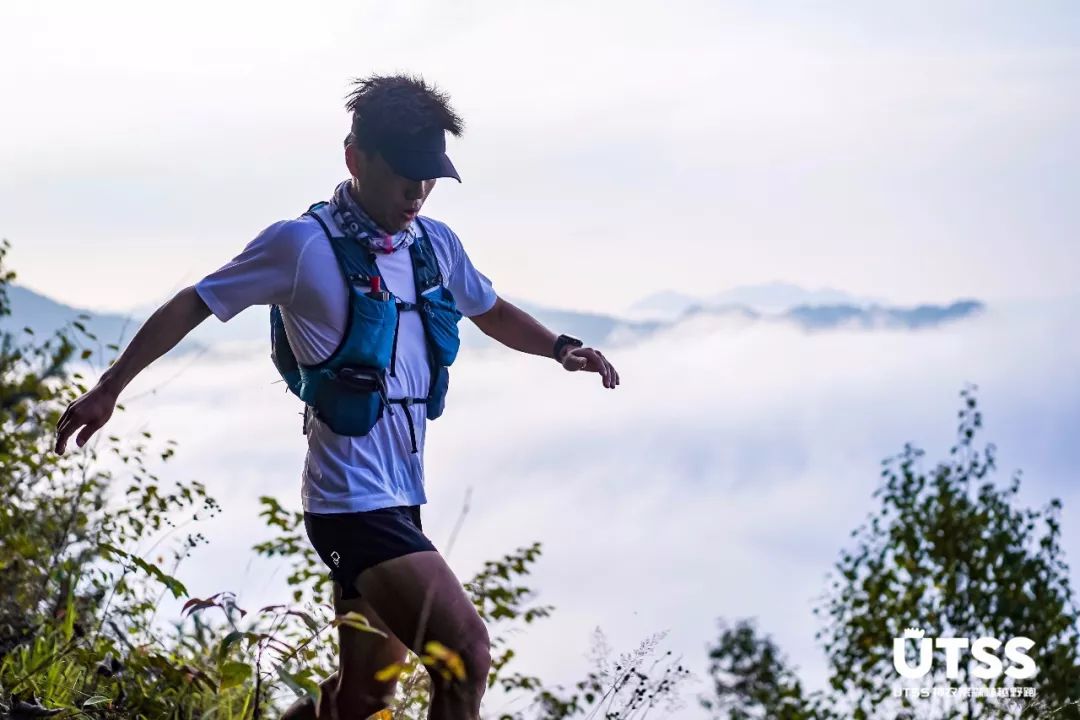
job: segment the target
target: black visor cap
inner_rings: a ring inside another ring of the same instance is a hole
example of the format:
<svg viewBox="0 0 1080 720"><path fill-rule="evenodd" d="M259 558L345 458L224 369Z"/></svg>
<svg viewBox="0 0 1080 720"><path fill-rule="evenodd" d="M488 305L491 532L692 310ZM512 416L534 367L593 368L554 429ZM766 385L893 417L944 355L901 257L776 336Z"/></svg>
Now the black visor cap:
<svg viewBox="0 0 1080 720"><path fill-rule="evenodd" d="M451 177L461 182L461 178L446 153L445 132L439 128L406 135L397 135L384 138L376 143L376 148L396 174L408 179L418 181L446 177Z"/></svg>

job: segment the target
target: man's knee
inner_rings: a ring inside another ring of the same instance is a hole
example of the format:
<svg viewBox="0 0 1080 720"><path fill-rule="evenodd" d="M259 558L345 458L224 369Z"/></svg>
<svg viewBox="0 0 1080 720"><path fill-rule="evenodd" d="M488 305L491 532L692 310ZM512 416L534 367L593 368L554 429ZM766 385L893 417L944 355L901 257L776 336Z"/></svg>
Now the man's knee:
<svg viewBox="0 0 1080 720"><path fill-rule="evenodd" d="M343 679L338 689L337 709L356 714L360 717L367 717L390 706L393 701L397 687L397 681L385 682L374 680L355 680L351 682Z"/></svg>
<svg viewBox="0 0 1080 720"><path fill-rule="evenodd" d="M481 625L479 631L475 631L468 637L459 642L457 647L449 647L461 661L461 671L464 677L460 677L444 662L438 662L428 668L434 684L442 690L458 689L466 697L478 697L484 694L491 665L491 651L490 642L486 629Z"/></svg>
<svg viewBox="0 0 1080 720"><path fill-rule="evenodd" d="M297 700L281 715L280 720L314 720L318 718L331 717L330 706L336 702L336 696L337 674L335 673L320 683L320 698L318 711L310 697L305 697Z"/></svg>
<svg viewBox="0 0 1080 720"><path fill-rule="evenodd" d="M486 681L491 665L491 652L490 641L485 630L481 636L474 638L467 643L462 654L463 663L465 667L467 680L471 679L482 686L486 685Z"/></svg>
<svg viewBox="0 0 1080 720"><path fill-rule="evenodd" d="M336 705L337 717L344 718L356 718L357 720L373 716L390 707L390 702L378 701L347 701L341 698ZM332 717L328 715L321 715L318 717Z"/></svg>

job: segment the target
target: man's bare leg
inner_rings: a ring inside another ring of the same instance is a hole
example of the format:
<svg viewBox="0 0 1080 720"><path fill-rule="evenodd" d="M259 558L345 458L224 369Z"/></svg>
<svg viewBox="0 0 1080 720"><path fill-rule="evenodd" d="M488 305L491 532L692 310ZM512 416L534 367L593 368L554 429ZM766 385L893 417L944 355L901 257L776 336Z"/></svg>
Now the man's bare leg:
<svg viewBox="0 0 1080 720"><path fill-rule="evenodd" d="M437 641L459 655L464 664L465 680L446 682L439 672L431 672L433 693L428 718L432 720L477 720L490 666L490 642L486 627L464 589L441 555L435 551L420 551L389 560L363 571L357 578L357 588L379 617L401 641L417 654L423 654L427 641Z"/></svg>
<svg viewBox="0 0 1080 720"><path fill-rule="evenodd" d="M393 697L396 685L396 681L382 682L375 680L375 674L384 667L406 660L407 649L364 598L341 599L341 586L334 582L334 606L338 615L353 611L364 615L372 626L387 634L386 638L343 625L339 626L339 671L322 681L320 685L322 692L318 715L311 700L297 700L282 716L281 720L309 720L332 718L331 706L339 720L362 720L388 706Z"/></svg>

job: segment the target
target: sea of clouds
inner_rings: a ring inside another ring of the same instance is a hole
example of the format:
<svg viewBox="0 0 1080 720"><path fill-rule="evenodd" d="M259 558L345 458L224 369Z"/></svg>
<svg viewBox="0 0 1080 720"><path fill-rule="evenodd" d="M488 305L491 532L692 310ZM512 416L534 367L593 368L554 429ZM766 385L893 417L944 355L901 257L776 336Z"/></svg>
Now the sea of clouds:
<svg viewBox="0 0 1080 720"><path fill-rule="evenodd" d="M994 304L974 318L924 330L837 330L809 332L790 325L700 315L653 337L606 351L623 379L616 391L603 388L597 375L568 374L552 362L490 345L465 349L454 366L447 413L429 426L425 459L429 502L423 509L425 531L444 550L468 495L472 498L448 562L464 581L488 560L540 540L544 553L529 581L555 614L514 638L517 668L558 684L584 677L593 629L600 627L616 652L627 651L658 630L668 632L661 646L681 656L702 682L684 686L687 707L678 717L702 717L694 696L708 690L706 645L716 637L716 618L756 617L816 688L824 681L826 666L814 639L813 605L850 531L871 511L882 459L898 452L908 440L927 450L927 465L945 456L954 438L960 389L975 382L986 422L982 440L996 442L1002 482L1016 469L1024 469L1023 501L1040 506L1053 496L1064 499L1065 551L1080 558L1080 526L1074 478L1080 463L1080 375L1080 302ZM257 497L271 494L291 508L300 509L300 474L305 450L297 403L276 380L265 343L218 343L205 354L163 359L135 382L122 399L128 406L107 428L117 434L146 429L179 442L178 455L160 471L163 478L203 480L224 510L200 528L210 541L182 564L177 574L195 597L232 589L245 609L286 600L283 564L254 559L251 546L269 536L257 515ZM492 696L488 707L498 711L506 700ZM178 614L174 602L162 614Z"/></svg>

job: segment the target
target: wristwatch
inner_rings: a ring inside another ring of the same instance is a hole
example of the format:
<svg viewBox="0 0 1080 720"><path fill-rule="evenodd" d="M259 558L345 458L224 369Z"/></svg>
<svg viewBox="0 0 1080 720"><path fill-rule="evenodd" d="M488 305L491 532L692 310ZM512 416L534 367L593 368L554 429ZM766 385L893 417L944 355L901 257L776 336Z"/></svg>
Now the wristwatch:
<svg viewBox="0 0 1080 720"><path fill-rule="evenodd" d="M561 361L561 355L565 347L570 346L577 348L583 346L583 341L576 337L565 334L560 334L556 339L553 346L552 355L557 361Z"/></svg>

